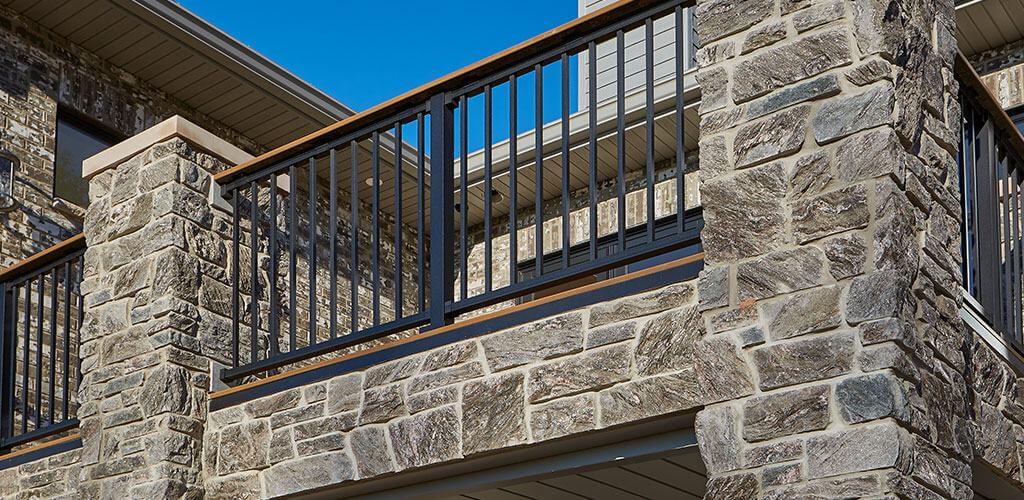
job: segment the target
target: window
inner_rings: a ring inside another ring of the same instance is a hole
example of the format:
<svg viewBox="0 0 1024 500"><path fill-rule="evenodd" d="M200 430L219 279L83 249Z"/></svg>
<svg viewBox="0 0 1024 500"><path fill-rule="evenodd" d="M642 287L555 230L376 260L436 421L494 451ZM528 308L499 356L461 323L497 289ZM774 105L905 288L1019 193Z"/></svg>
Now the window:
<svg viewBox="0 0 1024 500"><path fill-rule="evenodd" d="M1024 134L1024 106L1021 106L1014 109L1008 110L1008 114L1021 133Z"/></svg>
<svg viewBox="0 0 1024 500"><path fill-rule="evenodd" d="M61 110L58 114L56 140L56 161L54 181L54 195L72 203L85 207L88 203L88 182L82 178L82 161L108 148L121 140L117 135L72 114Z"/></svg>

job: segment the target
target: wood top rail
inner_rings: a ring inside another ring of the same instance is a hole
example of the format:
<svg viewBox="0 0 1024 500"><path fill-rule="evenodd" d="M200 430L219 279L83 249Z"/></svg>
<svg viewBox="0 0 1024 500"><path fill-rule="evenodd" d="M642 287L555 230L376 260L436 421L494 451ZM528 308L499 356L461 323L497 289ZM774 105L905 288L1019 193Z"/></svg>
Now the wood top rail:
<svg viewBox="0 0 1024 500"><path fill-rule="evenodd" d="M263 154L253 159L218 173L214 178L218 183L223 184L238 177L313 148L319 144L339 137L364 125L386 117L411 105L425 104L430 97L440 92L458 89L483 76L503 69L581 36L595 29L640 11L665 0L620 0L613 4L555 28L521 43L354 115ZM685 1L685 6L692 5L696 0Z"/></svg>
<svg viewBox="0 0 1024 500"><path fill-rule="evenodd" d="M76 251L86 248L86 241L84 233L80 233L59 243L45 249L12 265L0 270L0 282L7 281L22 275L27 274L40 269L51 263L59 260Z"/></svg>
<svg viewBox="0 0 1024 500"><path fill-rule="evenodd" d="M964 54L958 50L955 67L955 71L961 83L967 85L976 91L978 101L990 114L994 124L1004 132L1007 143L1023 161L1024 159L1024 138L1012 120L1005 111L999 101L989 88L985 86L980 77Z"/></svg>
<svg viewBox="0 0 1024 500"><path fill-rule="evenodd" d="M703 260L704 252L699 253L631 273L590 284L478 316L462 321L369 348L322 361L303 367L287 371L245 384L213 392L209 396L210 400L225 397L235 393L247 390L328 366L374 353L464 327L564 299L577 295L589 293L601 288L661 272Z"/></svg>
<svg viewBox="0 0 1024 500"><path fill-rule="evenodd" d="M79 431L74 431L69 435L49 441L32 445L4 454L0 454L0 461L4 461L8 460L31 453L37 452L42 450L60 445L81 438Z"/></svg>

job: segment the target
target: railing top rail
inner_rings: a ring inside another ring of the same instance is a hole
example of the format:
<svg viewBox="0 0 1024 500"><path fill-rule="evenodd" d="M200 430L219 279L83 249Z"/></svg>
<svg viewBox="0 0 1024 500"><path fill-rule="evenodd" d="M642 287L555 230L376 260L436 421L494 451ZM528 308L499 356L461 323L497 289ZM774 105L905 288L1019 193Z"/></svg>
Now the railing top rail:
<svg viewBox="0 0 1024 500"><path fill-rule="evenodd" d="M955 67L956 74L962 83L967 85L975 91L978 102L991 116L994 124L1004 132L1008 145L1012 148L1018 157L1024 160L1024 138L1012 120L1005 111L999 101L989 88L983 83L980 77L964 54L958 51Z"/></svg>
<svg viewBox="0 0 1024 500"><path fill-rule="evenodd" d="M86 248L85 233L80 233L45 249L12 265L0 270L0 282L6 282L42 269L48 265Z"/></svg>
<svg viewBox="0 0 1024 500"><path fill-rule="evenodd" d="M335 139L368 123L385 118L407 106L424 104L429 97L438 93L458 89L491 72L495 72L529 59L581 36L602 26L628 17L666 0L620 0L611 5L550 30L521 43L354 115L342 120L217 174L214 179L222 185L243 175L284 160L289 156L299 154L314 148L321 143ZM682 6L692 6L696 0L683 0Z"/></svg>

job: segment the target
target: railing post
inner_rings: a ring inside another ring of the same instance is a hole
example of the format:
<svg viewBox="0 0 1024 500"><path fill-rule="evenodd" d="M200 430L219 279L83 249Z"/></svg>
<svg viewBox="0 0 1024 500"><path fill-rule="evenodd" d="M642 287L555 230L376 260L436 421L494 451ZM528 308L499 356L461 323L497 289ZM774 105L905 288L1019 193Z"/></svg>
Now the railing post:
<svg viewBox="0 0 1024 500"><path fill-rule="evenodd" d="M12 434L14 409L13 405L14 383L16 372L15 364L16 350L15 346L16 338L16 325L13 325L13 319L14 309L10 294L6 283L1 283L0 288L0 333L0 453L6 451L4 443Z"/></svg>
<svg viewBox="0 0 1024 500"><path fill-rule="evenodd" d="M448 105L444 92L432 96L429 102L429 110L431 122L430 133L430 146L431 158L429 167L430 177L430 266L429 270L430 302L430 329L450 324L452 319L445 307L454 299L454 273L453 264L454 242L454 156L454 138L453 109Z"/></svg>

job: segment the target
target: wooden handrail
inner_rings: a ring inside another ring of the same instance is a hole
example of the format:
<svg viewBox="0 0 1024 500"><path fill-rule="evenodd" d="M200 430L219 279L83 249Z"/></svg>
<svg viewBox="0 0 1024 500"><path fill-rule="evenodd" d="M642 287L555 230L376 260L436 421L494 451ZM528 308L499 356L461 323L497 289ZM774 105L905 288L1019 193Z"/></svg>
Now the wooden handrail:
<svg viewBox="0 0 1024 500"><path fill-rule="evenodd" d="M412 90L270 151L250 160L216 174L214 178L218 183L223 184L238 177L313 148L319 144L339 137L362 126L383 118L410 105L424 104L433 94L458 89L485 75L504 69L617 20L621 19L665 0L620 0L613 4L562 25L489 57ZM692 0L685 4L691 5L696 2Z"/></svg>
<svg viewBox="0 0 1024 500"><path fill-rule="evenodd" d="M958 50L955 67L956 74L961 83L970 86L976 93L977 101L991 116L994 124L1001 129L1008 143L1020 158L1024 160L1024 137L1004 109L999 101L989 88L985 86L980 77L964 54Z"/></svg>
<svg viewBox="0 0 1024 500"><path fill-rule="evenodd" d="M7 281L17 276L27 274L40 269L51 263L61 259L76 251L86 248L86 241L84 233L80 233L59 243L49 247L35 254L5 268L0 271L0 282Z"/></svg>

